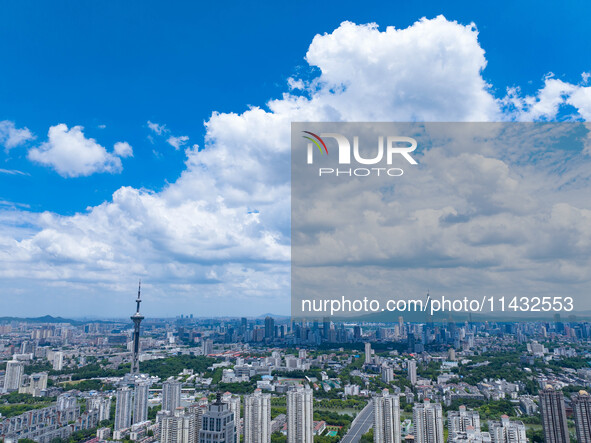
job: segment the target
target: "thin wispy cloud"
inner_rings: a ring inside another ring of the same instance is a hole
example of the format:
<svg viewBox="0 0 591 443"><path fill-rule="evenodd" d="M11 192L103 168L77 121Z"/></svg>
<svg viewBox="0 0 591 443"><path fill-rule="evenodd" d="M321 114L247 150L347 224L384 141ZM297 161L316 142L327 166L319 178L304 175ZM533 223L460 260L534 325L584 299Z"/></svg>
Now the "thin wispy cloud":
<svg viewBox="0 0 591 443"><path fill-rule="evenodd" d="M0 168L0 173L5 174L11 175L15 175L30 176L30 174L29 173L18 170L12 169L4 169Z"/></svg>

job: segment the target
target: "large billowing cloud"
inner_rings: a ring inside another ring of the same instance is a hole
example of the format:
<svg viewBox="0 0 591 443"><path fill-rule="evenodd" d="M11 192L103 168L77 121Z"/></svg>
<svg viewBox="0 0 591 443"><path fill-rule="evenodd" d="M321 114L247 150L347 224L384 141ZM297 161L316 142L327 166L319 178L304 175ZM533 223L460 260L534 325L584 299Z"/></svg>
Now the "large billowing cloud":
<svg viewBox="0 0 591 443"><path fill-rule="evenodd" d="M24 212L4 214L0 239L0 276L3 280L3 304L16 312L25 308L25 297L35 297L36 313L114 314L128 308L127 298L136 277L142 277L153 303L146 303L146 310L164 315L180 313L250 315L270 311L286 313L289 309L290 179L289 135L291 121L488 121L529 118L551 118L566 101L587 117L591 108L588 91L582 85L548 85L536 98L522 97L515 91L502 101L495 98L481 75L487 61L474 24L462 25L441 17L430 20L423 19L406 29L379 30L376 25L358 25L346 22L329 34L315 36L306 55L307 62L321 72L312 80L290 79L283 98L268 102L266 109L254 107L241 114L215 112L207 122L204 148L186 148L186 167L180 178L159 192L123 187L114 193L112 200L74 216L45 213L37 217ZM87 175L94 172L117 172L122 167L119 158L82 134L81 128L53 127L47 143L30 152L31 159L53 167L64 176ZM519 176L502 185L504 195L510 195L516 210L507 214L493 210L498 203L479 195L491 186L499 185L497 172L510 175L504 162L474 155L471 176L441 177L459 185L476 179L479 186L462 197L491 210L490 216L516 218L536 208L513 193L522 183ZM418 220L434 231L430 235L436 239L439 220L461 215L461 208L450 207L417 214ZM477 226L462 235L470 242L482 242L495 233ZM574 201L571 208L557 207L553 210L588 217ZM544 171L530 171L525 182L547 179ZM162 136L168 132L164 125L147 122L153 133ZM433 189L433 201L443 197L444 187ZM71 155L73 145L87 156ZM173 146L181 148L184 140L174 140ZM121 145L115 153L128 153Z"/></svg>

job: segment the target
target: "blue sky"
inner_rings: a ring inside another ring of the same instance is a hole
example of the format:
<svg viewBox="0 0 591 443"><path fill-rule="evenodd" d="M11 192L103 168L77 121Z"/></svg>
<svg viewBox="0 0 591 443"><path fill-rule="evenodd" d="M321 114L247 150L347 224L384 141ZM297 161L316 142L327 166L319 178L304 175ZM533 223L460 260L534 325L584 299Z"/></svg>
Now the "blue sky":
<svg viewBox="0 0 591 443"><path fill-rule="evenodd" d="M0 48L3 60L0 76L0 117L30 128L40 141L45 138L48 126L60 123L83 126L87 135L106 145L125 138L135 148L133 161L124 162L124 173L78 178L76 186L42 167L32 166L19 151L2 160L5 166L34 174L32 178L0 175L1 199L28 204L34 211L49 210L70 214L101 202L122 185L160 189L165 180L175 180L183 168L183 154L159 143L154 146L146 138L148 120L165 124L175 133L189 136L202 146L203 124L213 112L243 112L248 105L263 106L268 99L279 97L284 90L287 77L311 70L302 59L313 35L329 32L345 20L405 28L423 16L430 18L440 14L465 24L475 21L488 63L483 75L498 96L504 95L507 87L516 85L529 94L542 86L542 77L551 71L567 81L578 82L581 73L590 69L586 54L591 53L591 31L586 23L591 7L587 2L569 2L569 8L554 2L507 2L501 5L476 2L365 2L361 8L359 2L324 3L302 2L295 6L280 2L243 3L231 2L224 8L205 2L100 2L59 2L5 3L0 18ZM162 153L162 157L154 156L152 149Z"/></svg>
<svg viewBox="0 0 591 443"><path fill-rule="evenodd" d="M388 25L404 30L423 17L431 20L440 14L464 26L474 22L478 30L478 45L483 49L487 67L480 74L492 99L504 99L508 87L520 87L519 98L543 102L540 92L549 73L574 89L582 85L582 74L591 70L587 54L591 53L591 30L587 23L591 7L587 2L570 2L565 6L552 2L507 2L491 4L476 2L363 2L300 2L296 5L273 2L210 4L203 2L60 2L5 2L0 8L0 53L3 59L0 74L0 121L12 122L16 128L26 128L36 137L8 150L0 151L0 169L19 173L0 172L0 198L5 225L3 231L6 252L11 239L21 241L46 230L60 232L36 217L45 210L68 225L60 216L72 216L112 200L112 194L122 187L160 192L176 182L192 157L184 149L198 145L204 148L205 124L214 113L242 115L251 106L265 107L270 99L281 99L284 93L309 97L312 90L290 90L287 86L289 77L309 81L319 77L321 70L304 59L315 35L334 32L344 20L360 25L375 22L383 32ZM133 149L133 156L119 156L120 166L106 172L99 171L86 176L62 176L54 168L33 160L30 152L47 141L49 128L61 124L83 127L84 139L91 139L111 153L116 142L127 142ZM4 298L14 289L25 294L36 292L36 286L6 272ZM270 272L265 266L284 266L284 260L266 257L248 258L241 252L235 261L240 267L252 260L262 267L251 272ZM400 119L421 119L422 114L442 120L449 114L438 110L423 113L419 103L416 111L391 116ZM532 114L534 119L562 119L570 116L572 104L562 103L557 112ZM205 267L211 260L165 247L181 263L197 262ZM287 214L279 215L274 214L269 230L281 236L288 230ZM205 269L196 282L182 280L179 285L205 284L215 287L218 277L205 277ZM224 177L218 177L209 193L224 195ZM105 291L125 292L128 288L118 284L112 287L96 286L97 293ZM177 150L166 140L183 136L189 139ZM93 282L95 270L83 269L90 274L75 284ZM247 203L248 212L259 210L260 200ZM46 260L68 261L53 251ZM82 304L68 313L83 315L86 306ZM166 126L158 135L147 122ZM73 279L62 274L52 276L48 281ZM39 315L50 310L49 304L40 304ZM41 275L34 280L42 287L48 282ZM528 113L505 115L510 121ZM283 314L288 303L281 302L278 311ZM14 314L20 313L20 303L14 303ZM285 159L270 159L280 165ZM259 312L270 311L262 304ZM403 70L404 60L396 61ZM109 279L108 272L99 279ZM288 240L277 241L284 246Z"/></svg>

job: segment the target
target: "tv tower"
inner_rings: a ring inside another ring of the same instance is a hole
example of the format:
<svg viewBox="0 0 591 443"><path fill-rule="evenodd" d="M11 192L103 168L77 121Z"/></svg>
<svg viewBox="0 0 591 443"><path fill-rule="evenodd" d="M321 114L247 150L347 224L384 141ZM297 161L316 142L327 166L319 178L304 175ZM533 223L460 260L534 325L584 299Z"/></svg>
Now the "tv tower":
<svg viewBox="0 0 591 443"><path fill-rule="evenodd" d="M136 301L137 305L136 313L130 317L134 324L133 343L133 353L131 369L131 374L139 374L139 357L140 335L140 324L144 317L144 316L140 314L141 292L141 279L138 286L138 293Z"/></svg>

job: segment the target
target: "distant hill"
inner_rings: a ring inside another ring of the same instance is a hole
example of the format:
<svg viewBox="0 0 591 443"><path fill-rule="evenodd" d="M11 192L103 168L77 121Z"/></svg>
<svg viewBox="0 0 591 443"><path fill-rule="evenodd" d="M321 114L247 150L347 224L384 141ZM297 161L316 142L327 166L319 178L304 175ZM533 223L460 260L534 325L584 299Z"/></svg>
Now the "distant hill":
<svg viewBox="0 0 591 443"><path fill-rule="evenodd" d="M83 324L79 321L73 320L60 317L55 317L48 315L40 317L25 318L19 317L0 317L0 323L9 323L14 321L18 322L31 323L69 323L75 325Z"/></svg>

